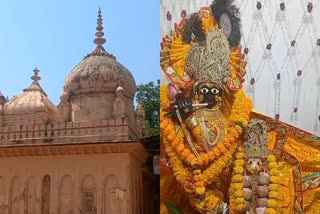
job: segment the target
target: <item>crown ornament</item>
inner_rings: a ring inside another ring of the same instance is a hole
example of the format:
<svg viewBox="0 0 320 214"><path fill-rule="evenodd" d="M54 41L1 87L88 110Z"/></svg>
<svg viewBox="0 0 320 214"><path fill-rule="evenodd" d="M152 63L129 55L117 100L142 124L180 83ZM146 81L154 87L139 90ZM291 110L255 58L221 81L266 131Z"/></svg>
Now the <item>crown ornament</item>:
<svg viewBox="0 0 320 214"><path fill-rule="evenodd" d="M202 43L192 43L190 50L186 58L185 66L185 70L190 77L194 79L196 83L199 82L207 82L207 81L219 83L226 83L227 78L230 74L229 69L230 53L230 49L228 41L222 29L215 28L209 31L204 42Z"/></svg>
<svg viewBox="0 0 320 214"><path fill-rule="evenodd" d="M163 38L161 43L160 62L161 67L171 82L181 89L186 89L197 85L202 82L214 82L222 85L228 94L233 94L242 88L242 84L244 81L246 62L240 43L241 36L239 12L233 0L215 0L210 7L204 7L195 13L175 24L175 28L167 35Z"/></svg>
<svg viewBox="0 0 320 214"><path fill-rule="evenodd" d="M252 119L248 125L247 129L246 129L244 138L245 138L244 148L245 152L245 156L248 158L254 157L261 158L265 158L269 155L269 151L266 144L267 142L267 128L265 124L262 120L254 119Z"/></svg>

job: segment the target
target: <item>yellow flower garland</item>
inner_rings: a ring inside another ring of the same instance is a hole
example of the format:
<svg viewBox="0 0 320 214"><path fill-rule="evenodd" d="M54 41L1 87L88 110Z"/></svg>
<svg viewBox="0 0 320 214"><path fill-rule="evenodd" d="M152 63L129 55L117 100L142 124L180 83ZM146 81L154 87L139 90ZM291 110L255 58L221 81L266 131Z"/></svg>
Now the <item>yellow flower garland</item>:
<svg viewBox="0 0 320 214"><path fill-rule="evenodd" d="M236 159L234 163L233 172L234 173L231 179L231 182L229 190L230 200L230 214L237 213L244 209L244 205L243 194L243 178L244 166L244 162L243 157L244 159L244 149L242 145L241 145L237 147Z"/></svg>
<svg viewBox="0 0 320 214"><path fill-rule="evenodd" d="M268 155L267 159L268 163L267 167L270 175L272 177L270 177L269 192L269 196L267 201L267 205L266 214L273 214L278 213L278 209L279 205L277 201L277 200L279 197L278 191L278 187L279 177L277 176L279 171L278 170L278 162L277 164L275 155L271 155L273 154L269 155Z"/></svg>

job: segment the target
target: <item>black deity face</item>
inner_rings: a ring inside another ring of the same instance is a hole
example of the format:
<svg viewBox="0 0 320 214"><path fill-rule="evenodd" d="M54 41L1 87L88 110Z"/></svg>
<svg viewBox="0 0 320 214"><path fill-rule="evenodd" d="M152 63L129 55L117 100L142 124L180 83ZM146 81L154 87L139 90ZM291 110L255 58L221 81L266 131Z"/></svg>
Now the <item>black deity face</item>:
<svg viewBox="0 0 320 214"><path fill-rule="evenodd" d="M216 83L210 82L203 82L202 84L201 82L197 88L197 95L198 93L200 103L207 103L209 104L205 107L210 109L214 107L219 103L220 103L222 96L222 88L217 85Z"/></svg>

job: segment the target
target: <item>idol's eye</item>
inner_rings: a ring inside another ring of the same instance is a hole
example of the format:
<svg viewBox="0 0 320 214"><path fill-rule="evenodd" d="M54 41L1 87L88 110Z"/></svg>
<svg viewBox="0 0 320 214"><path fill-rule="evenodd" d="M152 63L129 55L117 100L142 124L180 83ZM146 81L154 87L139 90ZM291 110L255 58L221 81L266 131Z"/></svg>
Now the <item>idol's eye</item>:
<svg viewBox="0 0 320 214"><path fill-rule="evenodd" d="M203 88L199 91L203 94L205 94L209 92L209 89L207 88Z"/></svg>
<svg viewBox="0 0 320 214"><path fill-rule="evenodd" d="M219 90L215 88L211 89L211 92L215 95L217 95L219 92Z"/></svg>

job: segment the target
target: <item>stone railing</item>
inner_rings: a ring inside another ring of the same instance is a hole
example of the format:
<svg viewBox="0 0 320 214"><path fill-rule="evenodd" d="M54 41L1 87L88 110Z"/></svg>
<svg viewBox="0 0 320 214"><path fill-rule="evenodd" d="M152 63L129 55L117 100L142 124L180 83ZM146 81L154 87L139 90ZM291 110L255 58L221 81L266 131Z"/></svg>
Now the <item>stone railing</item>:
<svg viewBox="0 0 320 214"><path fill-rule="evenodd" d="M106 120L78 122L56 122L45 124L23 125L0 127L0 146L23 144L33 144L52 143L56 144L75 143L104 142L139 140L139 138L136 133L136 129L129 124L127 119L109 119L111 120Z"/></svg>

